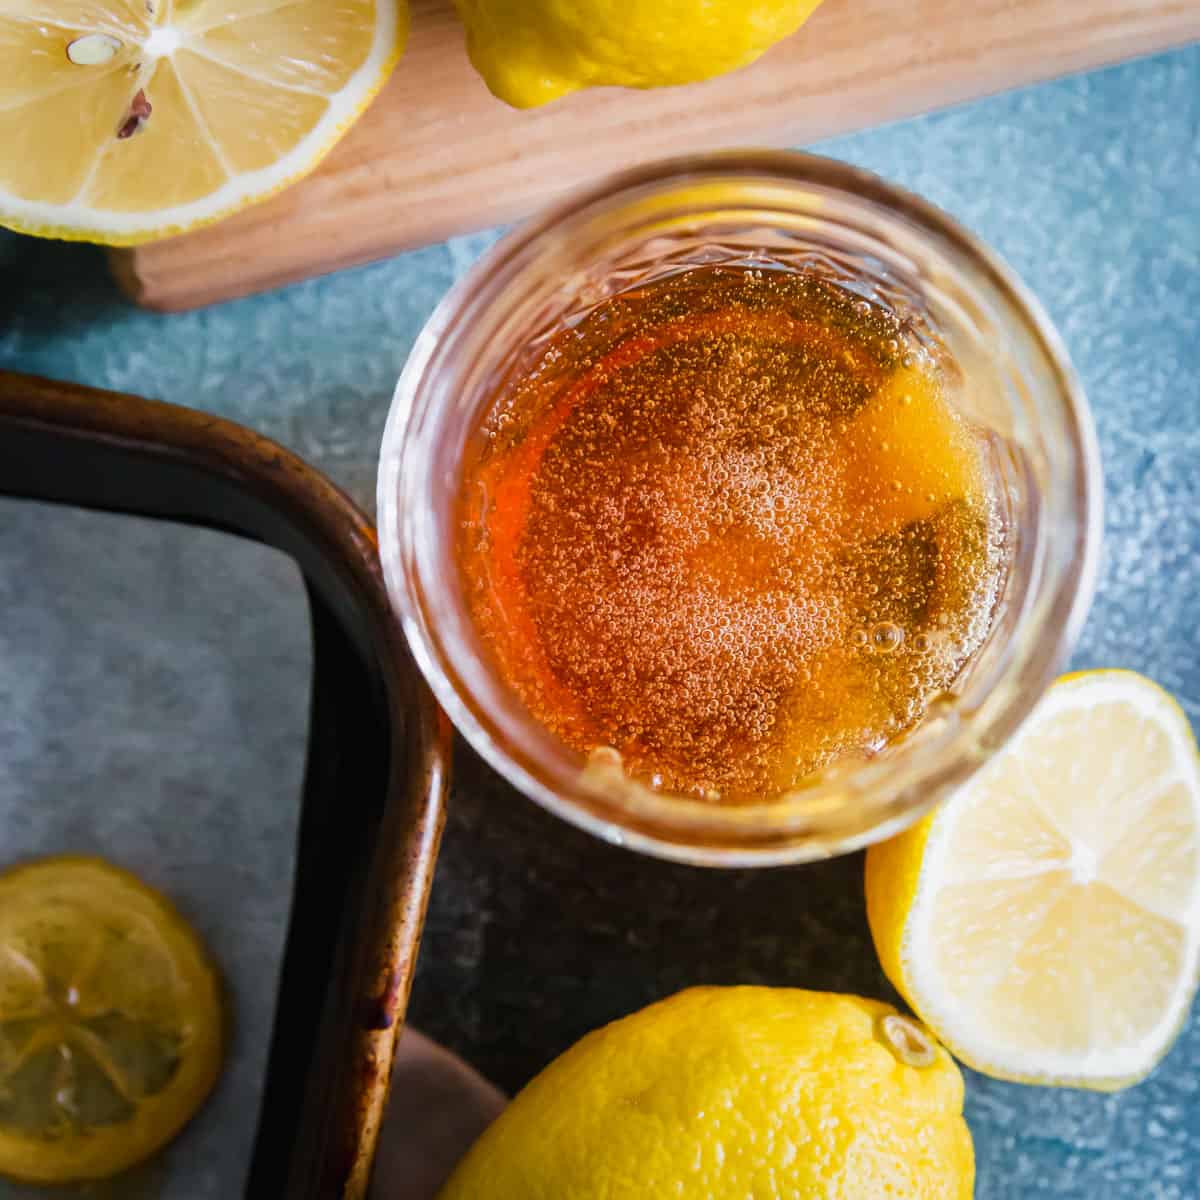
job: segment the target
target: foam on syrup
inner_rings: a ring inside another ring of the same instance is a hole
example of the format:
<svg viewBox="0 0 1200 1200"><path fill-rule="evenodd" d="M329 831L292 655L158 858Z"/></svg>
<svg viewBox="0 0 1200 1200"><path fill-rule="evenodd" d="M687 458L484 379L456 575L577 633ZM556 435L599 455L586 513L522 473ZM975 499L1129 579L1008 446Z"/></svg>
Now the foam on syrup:
<svg viewBox="0 0 1200 1200"><path fill-rule="evenodd" d="M607 300L573 328L561 330L537 365L495 399L480 451L463 476L459 556L474 620L504 673L536 717L579 752L616 748L633 775L672 790L733 803L764 799L847 754L870 753L918 721L932 695L946 688L982 639L1002 572L1002 545L979 439L947 402L945 380L890 313L821 278L799 272L704 266Z"/></svg>

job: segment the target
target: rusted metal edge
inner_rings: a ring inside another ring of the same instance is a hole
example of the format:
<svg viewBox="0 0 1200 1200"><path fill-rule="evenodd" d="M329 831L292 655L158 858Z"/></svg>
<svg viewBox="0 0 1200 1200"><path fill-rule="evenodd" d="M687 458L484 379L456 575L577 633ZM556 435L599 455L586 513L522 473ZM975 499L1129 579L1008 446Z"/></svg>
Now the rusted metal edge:
<svg viewBox="0 0 1200 1200"><path fill-rule="evenodd" d="M391 743L386 802L360 887L358 913L343 927L344 977L329 980L319 1044L305 1085L301 1120L287 1153L287 1196L360 1200L366 1194L396 1046L409 994L443 821L449 759L450 728L417 674L386 596L373 526L352 501L325 477L286 449L247 428L205 413L152 400L0 371L0 493L175 520L230 530L275 546L293 557L354 640L373 658L384 686ZM72 447L77 461L112 463L102 471L51 471L29 448ZM123 465L151 465L151 483Z"/></svg>

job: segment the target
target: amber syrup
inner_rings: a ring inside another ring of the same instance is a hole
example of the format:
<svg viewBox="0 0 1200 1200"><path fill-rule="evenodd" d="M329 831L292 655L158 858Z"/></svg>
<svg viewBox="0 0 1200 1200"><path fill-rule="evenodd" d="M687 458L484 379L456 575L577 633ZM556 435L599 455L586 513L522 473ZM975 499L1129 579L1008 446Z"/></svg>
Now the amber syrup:
<svg viewBox="0 0 1200 1200"><path fill-rule="evenodd" d="M1003 523L984 439L953 404L953 369L888 308L810 271L708 265L676 273L614 296L551 334L533 362L499 387L464 469L458 511L458 558L473 621L500 671L539 721L580 754L616 750L631 775L655 787L730 804L767 799L845 757L875 754L919 722L932 698L948 689L985 638L1005 569Z"/></svg>

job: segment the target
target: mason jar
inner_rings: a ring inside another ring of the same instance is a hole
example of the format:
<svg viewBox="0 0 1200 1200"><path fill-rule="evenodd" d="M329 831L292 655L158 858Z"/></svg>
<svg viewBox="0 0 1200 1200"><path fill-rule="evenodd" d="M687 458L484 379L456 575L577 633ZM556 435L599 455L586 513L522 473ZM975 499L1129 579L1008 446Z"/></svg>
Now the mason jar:
<svg viewBox="0 0 1200 1200"><path fill-rule="evenodd" d="M850 166L825 158L790 152L732 152L677 159L629 171L569 199L505 237L447 295L420 334L394 394L382 445L378 490L380 552L389 595L419 665L444 710L476 752L519 790L558 815L614 843L685 863L731 866L793 862L844 852L894 833L918 817L985 763L1017 728L1062 666L1076 639L1092 597L1100 535L1102 486L1096 437L1086 400L1059 337L1036 299L997 256L949 217L920 198ZM933 698L918 726L873 755L837 763L785 792L748 803L722 804L649 787L610 762L571 749L539 723L505 679L472 621L456 556L458 496L464 463L502 384L543 350L551 336L614 294L690 267L719 263L815 271L882 305L941 345L962 375L954 403L989 442L1006 523L1007 569L986 637L949 689Z"/></svg>

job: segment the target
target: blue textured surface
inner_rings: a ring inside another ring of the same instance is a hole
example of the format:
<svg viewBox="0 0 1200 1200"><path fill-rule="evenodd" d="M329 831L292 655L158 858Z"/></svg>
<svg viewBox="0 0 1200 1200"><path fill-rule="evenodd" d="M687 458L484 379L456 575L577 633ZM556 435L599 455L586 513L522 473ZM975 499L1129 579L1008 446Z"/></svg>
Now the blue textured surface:
<svg viewBox="0 0 1200 1200"><path fill-rule="evenodd" d="M919 191L961 219L1003 253L1042 298L1064 335L1096 410L1106 470L1106 543L1099 593L1073 664L1125 666L1149 673L1178 695L1195 725L1200 719L1200 48L1189 49L828 143L824 149ZM462 763L413 1008L417 1020L512 1089L584 1030L689 982L734 980L883 991L862 922L856 859L793 870L719 875L640 860L590 841L519 800L460 748ZM420 325L445 289L495 236L483 233L267 296L168 319L130 309L114 294L97 251L0 236L0 365L168 399L232 416L276 437L318 464L366 504L391 387ZM1164 1066L1143 1086L1114 1096L1025 1088L968 1077L968 1116L978 1144L980 1200L1020 1197L1187 1199L1200 1198L1200 1024L1194 1016ZM45 618L23 586L50 563L102 557L156 586L145 538L80 538L56 519L33 525L0 507L0 586L6 629L19 628L26 662L30 639L70 662L78 612ZM0 752L40 742L39 726L67 719L15 669L15 638L0 638ZM266 790L255 838L278 859L279 748L299 747L299 730L267 712L259 737L274 748L259 769ZM245 621L267 630L291 620L277 576L251 563L226 569L250 589ZM46 793L44 773L18 767L0 775L14 810ZM208 823L191 858L219 861L233 834ZM217 638L207 669L218 680L247 674L246 658L225 661ZM114 724L154 691L143 686L111 692ZM303 676L304 653L269 649L280 681ZM279 933L269 894L257 894L264 941ZM167 623L137 609L139 628L163 642ZM232 927L219 911L208 918L214 930ZM199 708L217 739L221 720ZM63 780L83 768L65 762Z"/></svg>

